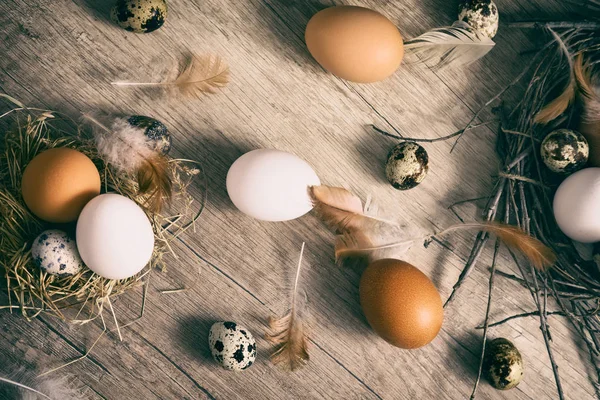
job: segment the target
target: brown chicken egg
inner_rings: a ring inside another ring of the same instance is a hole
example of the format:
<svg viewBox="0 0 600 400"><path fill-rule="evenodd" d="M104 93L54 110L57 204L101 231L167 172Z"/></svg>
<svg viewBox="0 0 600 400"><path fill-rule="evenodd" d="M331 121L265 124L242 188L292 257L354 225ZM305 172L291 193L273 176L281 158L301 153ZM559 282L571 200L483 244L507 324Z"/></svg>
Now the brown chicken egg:
<svg viewBox="0 0 600 400"><path fill-rule="evenodd" d="M305 33L305 38L308 49L317 62L326 69L341 78L358 83L369 83L383 80L395 72L401 63L404 54L403 41L399 31L391 21L381 14L373 10L355 6L338 6L325 9L314 15L308 23Z"/></svg>
<svg viewBox="0 0 600 400"><path fill-rule="evenodd" d="M370 264L363 273L360 283L360 302L367 320L376 333L392 345L405 349L413 349L426 345L436 337L442 325L443 319L443 307L440 295L430 279L417 268L406 262L395 259L381 259Z"/></svg>
<svg viewBox="0 0 600 400"><path fill-rule="evenodd" d="M36 216L46 221L56 223L68 223L76 220L86 203L100 193L101 186L100 175L94 164L87 156L80 152L69 148L53 148L40 153L29 162L23 174L22 181L22 195L26 205Z"/></svg>

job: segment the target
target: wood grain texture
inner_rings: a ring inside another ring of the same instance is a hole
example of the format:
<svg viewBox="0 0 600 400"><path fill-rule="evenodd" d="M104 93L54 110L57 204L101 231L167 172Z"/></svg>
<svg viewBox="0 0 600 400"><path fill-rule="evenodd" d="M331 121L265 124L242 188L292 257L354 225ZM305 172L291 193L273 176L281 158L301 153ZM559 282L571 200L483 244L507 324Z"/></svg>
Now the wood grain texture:
<svg viewBox="0 0 600 400"><path fill-rule="evenodd" d="M513 79L531 56L518 54L543 42L530 33L500 30L497 47L479 63L462 70L432 71L408 60L397 73L384 82L367 85L350 84L327 73L307 54L302 37L307 20L318 10L335 3L310 0L172 1L166 26L149 35L133 35L111 24L107 17L112 0L7 0L0 2L0 37L4 49L0 61L0 89L28 104L47 107L78 116L81 111L100 110L118 114L143 114L163 120L174 134L173 155L202 161L209 178L209 204L195 232L184 235L174 248L179 258L168 260L168 272L153 274L145 318L124 330L123 343L113 332L102 338L90 357L61 371L91 398L130 399L174 398L260 399L307 398L461 399L469 396L477 369L481 332L474 328L484 320L489 254L483 258L446 313L442 332L429 346L409 352L390 347L370 330L359 308L358 293L359 270L334 266L332 237L312 214L286 223L259 222L239 213L227 197L224 178L231 163L247 150L266 147L289 151L309 161L324 183L348 187L362 196L372 195L389 216L406 225L409 232L422 234L456 222L456 216L446 208L455 201L488 195L498 168L492 128L480 128L471 132L450 155L451 141L425 145L431 160L429 177L417 188L407 192L396 192L385 180L383 164L393 141L371 131L370 123L391 130L390 124L411 137L440 137L462 128L482 103ZM73 328L45 316L30 323L6 312L0 314L2 342L15 344L0 349L0 374L9 375L16 366L44 371L84 354L101 331L97 324ZM262 338L267 316L284 312L287 290L301 242L307 241L304 281L312 325L310 365L295 373L286 373L268 362L269 345ZM161 97L151 92L110 86L111 80L153 80L189 52L221 54L231 65L232 82L218 94L195 100ZM536 318L518 319L491 330L491 335L510 338L525 357L525 379L511 392L498 392L486 383L480 387L478 399L552 399L556 397L552 373ZM210 359L206 343L209 326L216 320L234 320L248 327L258 339L258 363L243 373L235 374L219 369ZM565 391L569 399L594 398L585 351L565 319L551 316L551 331ZM379 10L396 23L405 37L413 37L430 28L452 23L457 4L440 0L388 2L370 1L352 2ZM448 238L452 251L436 246L412 249L406 259L430 276L445 299L459 274L472 238L467 232ZM529 293L513 282L498 277L491 320L535 309ZM501 17L527 19L564 12L561 2L524 2L498 0ZM128 293L115 304L122 323L136 317L141 293ZM466 220L479 218L478 203L459 206L457 211ZM514 267L504 254L498 267L509 272ZM159 290L186 286L184 293L161 294ZM199 187L191 190L200 199Z"/></svg>

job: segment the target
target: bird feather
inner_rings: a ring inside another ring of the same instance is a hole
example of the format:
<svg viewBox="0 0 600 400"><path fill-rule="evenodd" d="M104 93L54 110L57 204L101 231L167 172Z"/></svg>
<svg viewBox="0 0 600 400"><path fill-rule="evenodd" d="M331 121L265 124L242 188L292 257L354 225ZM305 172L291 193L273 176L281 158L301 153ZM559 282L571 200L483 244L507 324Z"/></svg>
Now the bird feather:
<svg viewBox="0 0 600 400"><path fill-rule="evenodd" d="M204 93L216 93L217 89L226 85L229 81L229 68L224 59L217 55L191 55L186 59L185 64L175 79L167 79L161 82L140 82L120 81L112 82L112 85L123 86L157 87L169 90L175 90L187 97L199 97Z"/></svg>
<svg viewBox="0 0 600 400"><path fill-rule="evenodd" d="M287 313L283 316L279 318L269 317L269 330L265 336L266 340L276 346L271 358L273 363L282 365L288 369L293 371L307 363L309 360L307 328L300 309L300 304L298 293L299 283L304 251L305 243L303 243L301 249L297 267L295 275L290 307Z"/></svg>
<svg viewBox="0 0 600 400"><path fill-rule="evenodd" d="M484 56L495 46L495 42L487 36L479 34L473 30L465 23L457 20L452 26L433 29L419 36L404 43L404 47L418 56L421 62L428 64L435 68L441 68L450 65L458 66L470 64Z"/></svg>
<svg viewBox="0 0 600 400"><path fill-rule="evenodd" d="M569 68L569 75L567 83L560 95L559 95L542 108L534 117L534 122L542 124L546 124L552 121L564 113L570 105L574 102L575 98L577 84L573 68L573 58L567 46L561 37L554 31L550 30L558 46L562 56L565 56L568 62Z"/></svg>
<svg viewBox="0 0 600 400"><path fill-rule="evenodd" d="M129 174L137 179L139 194L145 196L147 205L153 212L160 212L165 202L170 200L172 195L172 183L169 170L169 163L167 158L155 150L152 140L145 135L144 129L131 125L123 118L116 118L110 127L106 126L93 116L85 114L86 119L95 124L96 128L93 132L96 146L104 161L119 171Z"/></svg>
<svg viewBox="0 0 600 400"><path fill-rule="evenodd" d="M515 226L496 222L485 222L481 223L474 223L454 225L432 236L439 236L456 230L469 229L475 229L496 235L505 245L514 251L520 252L536 269L541 271L546 270L552 266L556 261L556 255L554 251L537 239Z"/></svg>
<svg viewBox="0 0 600 400"><path fill-rule="evenodd" d="M338 263L350 257L363 256L370 261L381 258L402 256L411 247L408 242L403 246L386 246L404 236L404 229L394 222L376 216L376 208L372 202L368 202L367 206L363 207L361 200L346 189L321 185L309 188L316 213L330 229L336 233L335 256Z"/></svg>

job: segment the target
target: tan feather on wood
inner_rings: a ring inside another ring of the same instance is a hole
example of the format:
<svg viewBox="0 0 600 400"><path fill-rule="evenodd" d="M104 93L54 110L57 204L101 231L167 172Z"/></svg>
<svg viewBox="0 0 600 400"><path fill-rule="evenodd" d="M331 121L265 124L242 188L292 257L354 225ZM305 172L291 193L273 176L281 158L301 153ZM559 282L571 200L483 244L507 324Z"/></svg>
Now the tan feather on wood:
<svg viewBox="0 0 600 400"><path fill-rule="evenodd" d="M313 202L314 210L328 227L337 233L341 233L351 231L371 229L374 225L393 225L394 223L378 217L375 215L370 215L364 209L360 198L343 188L322 185L309 188L309 193Z"/></svg>
<svg viewBox="0 0 600 400"><path fill-rule="evenodd" d="M273 363L282 365L288 369L293 371L307 363L309 359L308 346L308 340L304 318L302 317L298 298L298 293L299 281L305 245L303 242L301 249L295 276L290 307L287 313L281 318L269 317L269 325L270 331L265 334L265 339L276 346L271 358Z"/></svg>
<svg viewBox="0 0 600 400"><path fill-rule="evenodd" d="M338 235L336 239L335 250L335 256L338 263L347 258L360 256L370 261L382 258L401 257L410 247L411 241L406 242L404 246L394 245L388 247L389 243L394 243L404 236L402 227L394 222L381 218L374 214L373 210L365 209L360 199L346 189L321 185L309 189L316 213L331 230ZM364 249L371 249L369 252Z"/></svg>
<svg viewBox="0 0 600 400"><path fill-rule="evenodd" d="M218 55L207 55L203 56L191 55L186 61L184 67L175 79L161 82L136 82L120 81L112 82L112 85L119 86L156 87L171 90L175 90L188 97L199 97L204 93L216 93L217 89L226 85L229 81L229 68L225 61Z"/></svg>

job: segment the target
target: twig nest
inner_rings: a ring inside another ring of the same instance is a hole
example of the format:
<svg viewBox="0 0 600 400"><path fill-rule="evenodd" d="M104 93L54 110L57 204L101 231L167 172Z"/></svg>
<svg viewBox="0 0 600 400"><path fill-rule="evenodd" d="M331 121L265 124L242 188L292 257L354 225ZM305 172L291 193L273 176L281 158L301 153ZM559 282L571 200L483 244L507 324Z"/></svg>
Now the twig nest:
<svg viewBox="0 0 600 400"><path fill-rule="evenodd" d="M111 19L122 28L128 31L138 33L148 33L156 30L163 25L167 16L167 4L165 0L117 0L111 11Z"/></svg>
<svg viewBox="0 0 600 400"><path fill-rule="evenodd" d="M415 187L423 181L428 171L428 155L425 149L415 142L402 142L394 147L389 153L385 171L387 179L391 183L393 187L399 190L407 190Z"/></svg>
<svg viewBox="0 0 600 400"><path fill-rule="evenodd" d="M160 121L150 117L137 115L134 115L127 118L127 122L131 125L144 130L144 135L154 142L154 150L166 155L170 151L172 143L172 138L166 126Z"/></svg>
<svg viewBox="0 0 600 400"><path fill-rule="evenodd" d="M459 9L458 20L466 23L478 33L493 39L497 32L499 24L499 14L496 4L490 0L464 0L459 5Z"/></svg>
<svg viewBox="0 0 600 400"><path fill-rule="evenodd" d="M234 322L216 322L211 327L209 333L208 340L211 353L216 362L226 369L236 371L241 371L250 367L254 362L256 358L256 343L251 333L243 327L238 325Z"/></svg>
<svg viewBox="0 0 600 400"><path fill-rule="evenodd" d="M542 159L547 168L554 172L562 174L569 174L577 171L581 169L586 165L589 155L589 148L588 143L584 136L577 132L569 129L558 129L547 135L542 142L540 151Z"/></svg>
<svg viewBox="0 0 600 400"><path fill-rule="evenodd" d="M79 272L85 266L79 254L75 241L66 232L59 230L48 230L41 233L34 241L32 245L32 258L40 269L50 274L61 276L70 276Z"/></svg>
<svg viewBox="0 0 600 400"><path fill-rule="evenodd" d="M485 354L483 368L490 383L495 389L506 390L516 387L522 379L524 371L522 358L520 353L513 343L506 339L502 338L496 338L488 343Z"/></svg>

